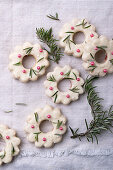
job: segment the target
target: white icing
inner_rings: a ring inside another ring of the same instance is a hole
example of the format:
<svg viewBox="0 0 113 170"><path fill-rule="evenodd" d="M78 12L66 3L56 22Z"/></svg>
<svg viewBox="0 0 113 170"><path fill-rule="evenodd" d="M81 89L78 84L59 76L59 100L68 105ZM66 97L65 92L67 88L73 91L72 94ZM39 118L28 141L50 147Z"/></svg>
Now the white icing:
<svg viewBox="0 0 113 170"><path fill-rule="evenodd" d="M39 44L35 44L33 45L28 42L27 42L22 45L24 46L16 46L13 53L10 54L9 59L10 60L9 63L9 68L12 73L14 78L18 79L23 82L26 82L30 80L33 81L37 80L39 76L43 75L44 74L46 69L49 65L48 56L48 54L46 50L44 50L41 52L40 53L40 49L42 49L40 45ZM36 62L34 66L31 68L36 71L36 76L32 71L32 76L28 75L30 74L30 69L26 69L22 64L18 66L14 65L15 64L19 62L22 63L22 61L24 57L25 55L26 57L26 50L23 49L28 48L30 47L33 47L30 53L30 55L31 55L35 58ZM40 69L43 65L45 67L41 70L38 70L37 68L39 65ZM21 58L18 58L18 54L22 55L21 56ZM26 70L26 73L23 73L23 70ZM40 60L41 59L43 60Z"/></svg>
<svg viewBox="0 0 113 170"><path fill-rule="evenodd" d="M37 147L41 147L43 146L47 148L52 147L52 145L61 141L62 140L62 136L66 131L67 128L66 127L65 122L66 124L66 119L61 113L60 109L56 108L53 108L47 105L42 109L36 109L35 112L28 116L27 123L25 127L25 130L27 134L27 137L28 141L33 142L35 142L35 146ZM51 122L53 126L53 130L49 132L45 133L40 130L40 125L43 120L47 120ZM62 121L62 123L60 127L58 129L57 126L58 121ZM34 133L38 133L40 132L42 133L38 134L38 140L36 140L36 134ZM37 113L38 117L37 122L35 116L35 114L34 113ZM43 141L43 138L46 138L46 141ZM46 116L51 115L51 117L49 118ZM60 128L61 127L64 129L60 130ZM31 127L34 126L34 128Z"/></svg>
<svg viewBox="0 0 113 170"><path fill-rule="evenodd" d="M19 151L18 145L20 144L20 139L15 136L16 134L16 133L13 129L9 129L7 126L0 124L0 133L2 136L3 141L4 139L5 144L5 148L1 151L0 152L0 165L3 163L8 163L12 161L13 156L14 156L18 155ZM14 152L13 154L12 150L14 146ZM9 138L8 140L6 137L7 135Z"/></svg>
<svg viewBox="0 0 113 170"><path fill-rule="evenodd" d="M94 39L98 37L97 33L95 31L95 27L93 25L89 24L87 20L85 18L84 22L86 23L84 27L82 25L78 26L76 26L80 24L84 21L83 20L75 19L70 22L71 23L66 23L61 30L59 34L60 40L60 45L62 48L63 46L65 50L64 51L66 54L75 56L76 57L81 57L81 55L82 55L85 48L87 42L91 40L93 41ZM78 32L83 32L85 36L85 38L84 42L79 44L75 44L72 42L70 42L73 41L74 34ZM69 35L70 35L69 40L71 40L71 41L64 41L64 39ZM75 51L78 49L81 51L79 52ZM88 26L91 25L91 26L87 28L83 28ZM73 33L65 33L67 32L75 32ZM72 31L71 27L75 27L74 28ZM91 37L91 34L93 34L93 37Z"/></svg>
<svg viewBox="0 0 113 170"><path fill-rule="evenodd" d="M47 75L47 79L44 83L44 85L46 89L46 94L50 97L51 97L54 102L57 103L69 104L72 101L74 101L78 99L80 93L81 95L84 91L82 86L84 82L84 80L79 76L79 72L75 69L73 69L68 65L67 65L63 67L56 67L53 72L49 72ZM59 91L58 86L59 81L64 80L62 79L66 79L67 78L70 80L71 86L69 90L65 92L63 92ZM49 81L50 77L50 76L54 76L55 80L53 83L53 81ZM74 88L77 88L78 90L76 92L70 91ZM67 76L65 75L68 73L70 72L71 73ZM79 80L81 81L77 81L77 78L81 79ZM65 96L69 95L70 97L68 98ZM57 95L58 96L54 95L57 91ZM50 90L50 88L51 87L54 89ZM63 75L61 75L61 72L63 72ZM56 102L55 100L56 98Z"/></svg>
<svg viewBox="0 0 113 170"><path fill-rule="evenodd" d="M82 58L84 62L83 61L83 66L89 73L91 75L105 76L107 74L104 71L105 68L107 71L107 73L112 73L113 71L113 65L111 61L110 63L111 59L113 62L113 40L109 40L104 36L103 35L91 42L89 41L87 44L86 49L85 47L84 52ZM98 46L101 47L101 46L105 46L108 48L104 48L105 52L106 52L107 56L106 60L102 63L98 63L95 59L95 56L96 52L100 50L100 48L97 48L97 50L94 49ZM94 66L95 67L93 71L90 70L94 67L91 67L91 62L93 61L95 63ZM91 53L93 55L94 59L91 57Z"/></svg>

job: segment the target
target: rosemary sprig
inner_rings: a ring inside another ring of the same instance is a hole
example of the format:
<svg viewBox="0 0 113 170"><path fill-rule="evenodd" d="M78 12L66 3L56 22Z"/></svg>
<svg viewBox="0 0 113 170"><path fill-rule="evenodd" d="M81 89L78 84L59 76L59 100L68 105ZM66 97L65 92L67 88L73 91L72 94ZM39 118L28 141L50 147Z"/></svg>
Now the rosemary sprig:
<svg viewBox="0 0 113 170"><path fill-rule="evenodd" d="M0 157L2 160L5 156L6 155L6 151L4 149L4 153L1 155L0 156Z"/></svg>
<svg viewBox="0 0 113 170"><path fill-rule="evenodd" d="M57 91L50 97L54 97L55 95L54 102L55 104L57 97L57 95L58 91Z"/></svg>
<svg viewBox="0 0 113 170"><path fill-rule="evenodd" d="M65 74L63 74L67 77L70 75L71 71L70 70Z"/></svg>
<svg viewBox="0 0 113 170"><path fill-rule="evenodd" d="M33 133L35 134L35 141L39 142L38 141L38 135L42 132Z"/></svg>
<svg viewBox="0 0 113 170"><path fill-rule="evenodd" d="M36 111L34 114L36 122L38 122L38 113Z"/></svg>
<svg viewBox="0 0 113 170"><path fill-rule="evenodd" d="M24 49L22 49L26 51L26 55L29 55L31 52L33 48L34 47L29 47Z"/></svg>
<svg viewBox="0 0 113 170"><path fill-rule="evenodd" d="M79 93L79 89L76 87L78 86L75 87L71 89L68 89L71 91L75 93Z"/></svg>
<svg viewBox="0 0 113 170"><path fill-rule="evenodd" d="M93 72L95 70L96 66L97 65L92 65L87 68L90 68L90 71Z"/></svg>
<svg viewBox="0 0 113 170"><path fill-rule="evenodd" d="M63 122L59 120L58 120L56 128L59 129Z"/></svg>
<svg viewBox="0 0 113 170"><path fill-rule="evenodd" d="M77 77L75 73L73 72L74 77L75 75L75 79L77 79Z"/></svg>
<svg viewBox="0 0 113 170"><path fill-rule="evenodd" d="M104 50L106 50L103 48L107 48L107 46L97 46L97 48Z"/></svg>
<svg viewBox="0 0 113 170"><path fill-rule="evenodd" d="M113 59L110 60L111 64L113 64Z"/></svg>
<svg viewBox="0 0 113 170"><path fill-rule="evenodd" d="M41 58L37 61L37 63L44 59L44 57Z"/></svg>
<svg viewBox="0 0 113 170"><path fill-rule="evenodd" d="M11 142L12 147L11 152L12 156L15 152L15 149L12 143Z"/></svg>
<svg viewBox="0 0 113 170"><path fill-rule="evenodd" d="M24 103L16 103L16 105L20 105L25 106L28 104Z"/></svg>
<svg viewBox="0 0 113 170"><path fill-rule="evenodd" d="M61 134L55 134L53 135L62 136L62 134Z"/></svg>
<svg viewBox="0 0 113 170"><path fill-rule="evenodd" d="M10 113L14 111L11 110L7 110L9 111L3 111L6 113Z"/></svg>
<svg viewBox="0 0 113 170"><path fill-rule="evenodd" d="M39 72L44 68L45 68L45 65L43 65L42 67L41 65Z"/></svg>
<svg viewBox="0 0 113 170"><path fill-rule="evenodd" d="M49 81L56 82L56 80L54 76L52 74L47 80Z"/></svg>
<svg viewBox="0 0 113 170"><path fill-rule="evenodd" d="M31 68L30 69L29 75L32 79L33 72L37 77L38 71Z"/></svg>
<svg viewBox="0 0 113 170"><path fill-rule="evenodd" d="M94 57L90 52L90 56L92 57L93 60L94 58Z"/></svg>
<svg viewBox="0 0 113 170"><path fill-rule="evenodd" d="M85 25L88 23L84 21L86 20L84 19L83 18L82 23L75 25L77 26L81 26L82 24L83 29L89 28L91 25L89 25L85 27Z"/></svg>
<svg viewBox="0 0 113 170"><path fill-rule="evenodd" d="M52 33L52 28L48 29L50 30L46 30L43 28L41 28L37 29L36 27L36 33L39 40L44 43L49 47L49 51L45 49L45 50L50 54L48 55L52 57L49 57L49 59L57 63L58 63L61 57L62 55L63 57L63 54L60 47L56 44L56 40L57 41L54 37Z"/></svg>
<svg viewBox="0 0 113 170"><path fill-rule="evenodd" d="M68 35L63 41L63 42L71 40L70 39L70 35Z"/></svg>
<svg viewBox="0 0 113 170"><path fill-rule="evenodd" d="M19 66L23 63L20 62L18 62L12 65Z"/></svg>
<svg viewBox="0 0 113 170"><path fill-rule="evenodd" d="M58 15L58 13L56 13L55 16L54 16L50 14L46 16L49 18L55 20L59 20Z"/></svg>
<svg viewBox="0 0 113 170"><path fill-rule="evenodd" d="M113 114L112 105L108 111L103 111L103 108L100 102L100 101L104 99L98 97L97 92L95 92L95 87L92 86L92 82L93 80L99 78L97 77L89 77L91 78L87 78L84 85L85 89L85 91L87 94L87 99L89 104L91 108L91 112L93 115L93 120L88 124L86 119L85 118L86 131L82 133L78 133L79 128L78 127L75 131L70 127L72 134L71 138L79 138L80 142L82 137L86 137L86 138L88 141L93 143L95 137L98 145L98 135L102 133L103 131L107 131L107 130L111 131L112 124L113 120Z"/></svg>

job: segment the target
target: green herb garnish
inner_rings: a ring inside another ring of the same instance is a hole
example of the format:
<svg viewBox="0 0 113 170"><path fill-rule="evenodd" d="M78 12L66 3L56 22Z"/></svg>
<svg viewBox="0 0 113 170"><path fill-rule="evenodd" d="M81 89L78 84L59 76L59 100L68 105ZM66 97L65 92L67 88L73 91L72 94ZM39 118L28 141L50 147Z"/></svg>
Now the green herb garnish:
<svg viewBox="0 0 113 170"><path fill-rule="evenodd" d="M47 15L48 18L55 20L59 20L58 15L58 13L56 13L55 16L50 15L52 14Z"/></svg>
<svg viewBox="0 0 113 170"><path fill-rule="evenodd" d="M3 111L6 113L14 112L11 110L7 111Z"/></svg>
<svg viewBox="0 0 113 170"><path fill-rule="evenodd" d="M85 29L90 27L92 25L89 25L85 27L85 25L88 23L84 21L86 20L84 18L82 22L82 23L75 25L78 26L83 25L81 26Z"/></svg>
<svg viewBox="0 0 113 170"><path fill-rule="evenodd" d="M54 76L52 75L46 80L50 81L55 82L56 80Z"/></svg>
<svg viewBox="0 0 113 170"><path fill-rule="evenodd" d="M16 105L21 105L26 106L28 104L22 103L16 103Z"/></svg>
<svg viewBox="0 0 113 170"><path fill-rule="evenodd" d="M71 138L79 138L80 142L82 137L86 137L86 138L89 142L91 141L93 143L95 137L98 145L98 135L100 135L103 131L107 131L107 130L111 131L112 124L113 120L113 114L112 105L108 111L103 111L103 107L100 102L101 102L102 98L98 97L98 93L94 91L96 87L93 87L92 83L94 79L95 79L99 78L96 76L94 77L87 78L84 84L85 91L87 94L87 99L89 104L91 108L91 112L93 116L93 120L88 124L86 119L85 118L86 132L80 133L78 133L79 128L78 127L75 131L70 127L72 134Z"/></svg>
<svg viewBox="0 0 113 170"><path fill-rule="evenodd" d="M64 75L68 77L69 76L71 71L70 70Z"/></svg>
<svg viewBox="0 0 113 170"><path fill-rule="evenodd" d="M37 63L44 59L44 57L41 58L37 61Z"/></svg>
<svg viewBox="0 0 113 170"><path fill-rule="evenodd" d="M41 65L39 72L44 68L45 68L44 64L42 67Z"/></svg>
<svg viewBox="0 0 113 170"><path fill-rule="evenodd" d="M36 111L34 114L36 122L38 122L38 113Z"/></svg>
<svg viewBox="0 0 113 170"><path fill-rule="evenodd" d="M21 62L18 62L12 65L19 66L21 65Z"/></svg>
<svg viewBox="0 0 113 170"><path fill-rule="evenodd" d="M79 93L79 89L77 87L73 87L75 88L69 89L69 90L75 93Z"/></svg>
<svg viewBox="0 0 113 170"><path fill-rule="evenodd" d="M62 55L63 57L63 54L60 47L56 44L56 40L57 41L54 37L52 33L52 28L48 29L50 30L46 30L43 28L41 28L37 29L36 27L36 33L39 40L44 43L49 47L49 51L45 49L45 50L50 54L48 55L52 57L49 57L49 59L57 63L58 63L61 57Z"/></svg>
<svg viewBox="0 0 113 170"><path fill-rule="evenodd" d="M6 151L4 149L4 153L1 155L0 156L0 157L2 160L5 156L6 155Z"/></svg>
<svg viewBox="0 0 113 170"><path fill-rule="evenodd" d="M75 73L73 72L74 77L75 75L75 79L77 79L77 77Z"/></svg>
<svg viewBox="0 0 113 170"><path fill-rule="evenodd" d="M95 70L96 66L94 65L87 67L91 69L89 70L92 72Z"/></svg>
<svg viewBox="0 0 113 170"><path fill-rule="evenodd" d="M58 120L56 128L59 129L63 122L59 120Z"/></svg>
<svg viewBox="0 0 113 170"><path fill-rule="evenodd" d="M42 132L33 133L35 134L35 141L39 142L38 141L38 135Z"/></svg>
<svg viewBox="0 0 113 170"><path fill-rule="evenodd" d="M112 65L113 63L113 59L109 60L111 63Z"/></svg>
<svg viewBox="0 0 113 170"><path fill-rule="evenodd" d="M62 136L62 134L61 134L55 134L53 135Z"/></svg>
<svg viewBox="0 0 113 170"><path fill-rule="evenodd" d="M92 57L93 60L94 58L94 57L90 52L90 56Z"/></svg>
<svg viewBox="0 0 113 170"><path fill-rule="evenodd" d="M97 46L97 48L104 50L106 50L103 48L107 48L107 46Z"/></svg>
<svg viewBox="0 0 113 170"><path fill-rule="evenodd" d="M33 72L37 77L38 71L31 68L29 74L29 75L32 79Z"/></svg>
<svg viewBox="0 0 113 170"><path fill-rule="evenodd" d="M13 145L14 144L11 144L12 146L11 152L13 156L14 152L15 154L15 149Z"/></svg>
<svg viewBox="0 0 113 170"><path fill-rule="evenodd" d="M29 47L24 49L22 49L26 51L26 55L29 55L31 52L33 48L34 47Z"/></svg>
<svg viewBox="0 0 113 170"><path fill-rule="evenodd" d="M54 104L56 102L57 96L58 91L57 91L50 97L54 97L55 95Z"/></svg>

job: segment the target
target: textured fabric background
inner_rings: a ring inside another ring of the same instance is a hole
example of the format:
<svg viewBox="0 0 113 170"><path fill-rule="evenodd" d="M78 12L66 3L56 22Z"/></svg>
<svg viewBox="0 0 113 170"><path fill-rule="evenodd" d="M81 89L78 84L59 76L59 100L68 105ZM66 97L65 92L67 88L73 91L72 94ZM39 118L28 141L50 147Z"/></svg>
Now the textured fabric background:
<svg viewBox="0 0 113 170"><path fill-rule="evenodd" d="M86 95L82 95L78 101L66 106L61 104L55 105L45 94L45 90L43 86L43 83L46 78L46 75L42 77L36 82L30 82L25 84L13 79L11 74L8 69L8 57L10 53L16 45L20 45L27 41L34 43L38 42L35 32L35 28L43 27L48 29L52 26L54 34L58 39L58 33L65 22L71 21L74 17L81 18L87 18L97 29L97 33L100 35L104 35L111 39L113 36L113 0L102 1L96 0L46 0L0 0L0 71L0 122L3 123L16 130L18 135L21 139L20 155L14 159L14 161L7 165L3 165L0 169L5 170L28 170L32 169L33 170L37 169L42 170L113 170L113 135L110 133L105 133L99 137L99 145L97 145L95 141L94 144L88 143L85 139L81 142L69 138L71 134L69 129L62 142L49 149L39 149L34 147L34 144L29 143L26 139L26 136L24 132L24 126L26 118L36 107L42 107L46 104L61 108L62 112L68 119L68 123L67 125L77 129L79 126L81 131L85 129L84 122L85 117L89 121L92 119L89 106L87 105ZM104 98L105 110L113 103L113 74L97 80L95 83L98 87L98 91L100 91L100 96ZM73 68L77 68L80 72L84 79L88 75L81 65L82 63L81 59L78 59L71 56L64 55L58 65L63 66L66 64L70 64ZM59 14L60 22L53 21L46 17L47 14L55 14L56 11ZM17 101L27 103L27 106L16 106ZM52 63L46 72L52 71L56 64ZM7 110L13 110L13 113L3 113Z"/></svg>

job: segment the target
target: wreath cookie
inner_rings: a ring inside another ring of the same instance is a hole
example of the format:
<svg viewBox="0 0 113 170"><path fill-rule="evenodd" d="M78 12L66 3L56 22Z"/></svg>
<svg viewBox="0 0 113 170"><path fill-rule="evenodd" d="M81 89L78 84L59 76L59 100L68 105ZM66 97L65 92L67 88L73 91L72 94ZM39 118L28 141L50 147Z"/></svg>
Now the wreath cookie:
<svg viewBox="0 0 113 170"><path fill-rule="evenodd" d="M19 151L18 145L20 144L20 139L15 136L16 134L16 133L13 129L9 129L7 126L3 125L0 124L0 138L4 140L5 142L5 148L1 151L0 152L0 165L3 163L8 163L12 161L13 156L14 156L18 155Z"/></svg>
<svg viewBox="0 0 113 170"><path fill-rule="evenodd" d="M89 74L93 75L104 76L108 73L112 73L113 71L113 40L109 40L105 37L104 36L100 36L100 37L96 39L92 42L89 42L84 50L84 52L82 58L84 62L83 65L84 68L89 71ZM100 63L99 63L95 60L95 56L98 51L101 51L99 50L103 51L102 50L105 51L106 55L104 62Z"/></svg>
<svg viewBox="0 0 113 170"><path fill-rule="evenodd" d="M14 52L10 54L9 59L10 59L9 66L10 72L11 70L14 77L14 78L18 79L23 82L26 82L30 80L33 81L37 80L39 76L43 75L44 74L47 67L49 66L48 55L47 51L43 50L39 44L35 44L33 45L28 42L27 42L22 45L24 46L17 46L14 50ZM34 57L36 61L35 65L30 69L25 69L22 63L24 57L30 55Z"/></svg>
<svg viewBox="0 0 113 170"><path fill-rule="evenodd" d="M82 86L84 82L84 80L79 76L79 72L76 70L71 68L71 67L67 65L63 67L56 67L53 72L48 73L47 75L47 79L44 83L44 85L46 88L46 94L50 97L51 97L54 102L55 103L59 103L68 104L72 101L74 101L78 99L80 93L81 95L84 91ZM70 89L66 92L63 92L59 91L58 87L58 83L62 80L64 79L69 79L71 84L71 85Z"/></svg>
<svg viewBox="0 0 113 170"><path fill-rule="evenodd" d="M43 146L47 148L52 147L52 145L61 141L62 139L62 135L66 132L66 128L67 129L65 124L66 122L66 118L63 116L58 108L53 108L47 105L42 109L36 109L35 113L32 114L28 116L27 123L25 127L25 131L27 132L27 139L31 142L35 142L35 146L37 147L41 147ZM45 133L40 130L40 124L46 120L47 120L51 122L53 126L53 130L49 132Z"/></svg>
<svg viewBox="0 0 113 170"><path fill-rule="evenodd" d="M76 57L81 57L81 56L83 53L86 43L90 40L92 40L92 41L97 37L98 37L97 33L95 31L95 27L87 22L86 19L81 20L75 19L73 20L69 23L67 23L65 24L60 32L59 36L61 40L60 41L60 45L65 48L65 51L63 51L69 55L72 55ZM85 36L85 39L83 43L79 44L75 44L74 39L74 35L78 32L83 32Z"/></svg>

